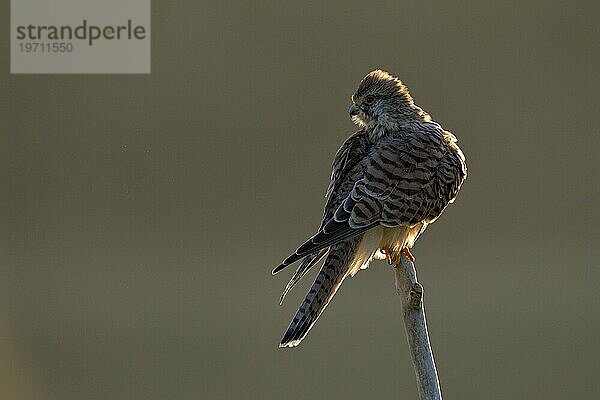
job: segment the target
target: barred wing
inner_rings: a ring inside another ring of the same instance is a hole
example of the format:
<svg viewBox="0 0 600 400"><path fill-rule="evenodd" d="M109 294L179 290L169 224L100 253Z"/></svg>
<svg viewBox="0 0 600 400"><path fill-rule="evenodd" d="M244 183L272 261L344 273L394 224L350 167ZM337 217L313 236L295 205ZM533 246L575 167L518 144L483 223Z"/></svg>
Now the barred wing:
<svg viewBox="0 0 600 400"><path fill-rule="evenodd" d="M339 206L346 198L352 190L356 181L361 178L365 160L371 146L368 141L362 129L350 136L342 145L336 153L332 167L331 180L326 193L327 200L325 206L321 225L318 232L321 232L323 227L334 215L336 210ZM321 247L313 252L305 252L301 257L295 253L274 269L271 273L275 274L280 271L288 265L298 260L304 256L308 256L329 246L326 245Z"/></svg>
<svg viewBox="0 0 600 400"><path fill-rule="evenodd" d="M422 221L432 222L439 217L447 205L453 201L466 175L466 167L462 153L455 143L454 136L440 129L425 130L382 140L370 149L366 157L351 167L339 186L352 185L352 189L339 205L332 203L329 211L335 207L335 212L330 217L327 207L321 229L280 265L277 270L307 255L351 237L358 235L378 225L392 227L401 225L412 226Z"/></svg>
<svg viewBox="0 0 600 400"><path fill-rule="evenodd" d="M421 222L432 222L439 217L445 208L456 196L466 174L463 155L453 142L449 144L442 135L436 135L429 132L420 132L408 138L391 139L376 146L371 155L365 169L363 178L358 181L350 194L334 215L334 223L345 222L350 228L359 230L377 223L387 227L404 226L413 226Z"/></svg>

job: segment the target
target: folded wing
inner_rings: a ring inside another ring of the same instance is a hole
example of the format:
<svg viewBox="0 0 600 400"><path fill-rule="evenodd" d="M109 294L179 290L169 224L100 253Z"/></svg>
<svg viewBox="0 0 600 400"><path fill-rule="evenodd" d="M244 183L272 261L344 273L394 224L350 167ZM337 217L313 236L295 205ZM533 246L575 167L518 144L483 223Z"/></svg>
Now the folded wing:
<svg viewBox="0 0 600 400"><path fill-rule="evenodd" d="M335 162L323 222L318 232L303 244L273 271L275 273L301 258L358 235L378 225L390 227L401 226L413 226L423 221L432 222L439 217L447 205L453 201L466 175L466 168L462 154L452 140L452 136L434 124L430 129L381 140L370 148L363 138L363 144L354 137L359 149L342 147L338 153L344 155L344 163L336 169Z"/></svg>

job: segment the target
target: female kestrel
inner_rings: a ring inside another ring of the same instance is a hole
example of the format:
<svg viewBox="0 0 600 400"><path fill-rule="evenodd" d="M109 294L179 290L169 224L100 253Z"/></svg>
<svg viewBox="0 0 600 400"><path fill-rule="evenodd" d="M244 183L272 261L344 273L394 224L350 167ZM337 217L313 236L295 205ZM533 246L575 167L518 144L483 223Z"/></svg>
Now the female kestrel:
<svg viewBox="0 0 600 400"><path fill-rule="evenodd" d="M353 103L349 110L351 120L361 128L346 140L335 156L322 223L315 234L273 270L273 275L295 261L305 258L281 295L281 301L292 287L322 258L326 256L323 266L283 337L279 347L293 347L299 344L317 320L347 276L353 276L361 269L366 269L372 259L387 259L389 263L397 264L401 253L412 259L409 250L426 227L440 216L449 203L453 202L467 174L464 154L457 145L455 136L431 120L430 116L415 104L407 89L400 80L381 70L375 70L364 77L352 99Z"/></svg>

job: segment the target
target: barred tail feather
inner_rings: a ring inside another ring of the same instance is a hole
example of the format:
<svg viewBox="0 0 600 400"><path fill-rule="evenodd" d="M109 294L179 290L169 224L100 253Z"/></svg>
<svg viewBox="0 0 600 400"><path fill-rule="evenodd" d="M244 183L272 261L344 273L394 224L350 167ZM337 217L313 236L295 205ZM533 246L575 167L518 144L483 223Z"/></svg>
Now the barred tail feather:
<svg viewBox="0 0 600 400"><path fill-rule="evenodd" d="M280 343L279 347L295 347L302 341L329 303L342 283L349 273L349 267L353 259L361 237L348 240L331 246L329 253L320 272L293 319L290 324Z"/></svg>
<svg viewBox="0 0 600 400"><path fill-rule="evenodd" d="M305 258L289 281L284 290L280 298L280 305L282 305L286 295L306 274L310 269L322 259L329 249L325 248L316 253L310 255L305 257Z"/></svg>

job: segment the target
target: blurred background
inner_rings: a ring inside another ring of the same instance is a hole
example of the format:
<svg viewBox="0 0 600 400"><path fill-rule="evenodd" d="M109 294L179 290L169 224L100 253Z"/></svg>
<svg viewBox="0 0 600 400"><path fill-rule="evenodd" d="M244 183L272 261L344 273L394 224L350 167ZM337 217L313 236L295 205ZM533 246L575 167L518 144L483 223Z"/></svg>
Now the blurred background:
<svg viewBox="0 0 600 400"><path fill-rule="evenodd" d="M317 5L265 2L241 3L181 1L175 3L153 2L151 75L9 75L9 40L0 41L0 92L2 208L0 286L0 397L8 399L384 399L416 397L415 381L390 268L379 261L346 283L299 349L277 349L277 344L312 280L314 272L279 306L277 301L291 270L272 278L270 270L318 227L333 154L354 128L347 116L350 97L363 75L379 67L399 76L411 90L416 102L456 135L468 161L469 176L455 204L422 236L414 250L420 280L425 288L429 328L444 395L449 399L551 399L600 398L600 320L599 133L600 53L597 2L508 1L504 2L378 2L332 1ZM0 17L8 39L8 0Z"/></svg>

